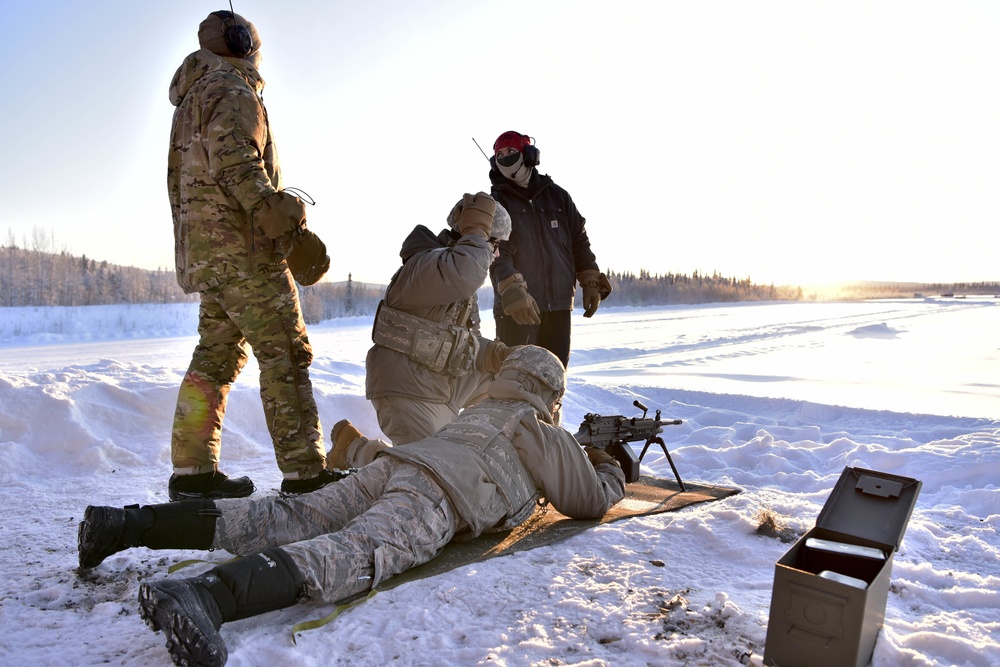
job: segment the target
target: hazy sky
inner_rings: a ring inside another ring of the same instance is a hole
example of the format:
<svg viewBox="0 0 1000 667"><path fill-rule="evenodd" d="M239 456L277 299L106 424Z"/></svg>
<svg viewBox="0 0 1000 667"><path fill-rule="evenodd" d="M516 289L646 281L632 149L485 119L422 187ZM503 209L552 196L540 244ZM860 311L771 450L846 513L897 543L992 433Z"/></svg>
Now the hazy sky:
<svg viewBox="0 0 1000 667"><path fill-rule="evenodd" d="M496 135L511 128L537 138L542 170L570 192L584 216L600 267L617 271L712 272L763 282L810 284L839 280L1000 281L996 244L1000 205L1000 4L994 0L649 1L519 0L484 2L434 0L261 2L236 0L234 9L255 23L262 36L264 94L287 185L302 188L319 202L309 210L310 226L327 242L333 261L329 279L386 282L397 265L399 244L415 223L441 230L450 207L465 191L489 190L488 165L472 137L489 152ZM52 234L58 249L120 264L173 269L173 242L165 173L170 118L168 83L184 56L197 49L197 24L222 2L157 2L0 0L0 146L0 244Z"/></svg>

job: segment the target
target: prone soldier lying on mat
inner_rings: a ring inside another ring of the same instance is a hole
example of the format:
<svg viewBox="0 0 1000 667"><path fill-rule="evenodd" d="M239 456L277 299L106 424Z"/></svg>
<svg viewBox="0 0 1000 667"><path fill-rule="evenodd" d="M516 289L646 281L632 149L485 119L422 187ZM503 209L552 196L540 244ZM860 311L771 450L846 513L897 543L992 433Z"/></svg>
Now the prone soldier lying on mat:
<svg viewBox="0 0 1000 667"><path fill-rule="evenodd" d="M80 568L94 568L110 555L130 547L220 549L244 556L191 579L161 579L142 583L139 590L140 614L154 630L164 630L167 647L177 665L223 665L229 654L219 631L221 624L293 605L303 599L335 603L366 592L387 578L433 559L455 536L474 537L486 531L509 529L528 520L542 495L558 512L575 519L599 518L624 497L624 474L613 458L601 450L582 448L570 433L552 424L552 414L565 390L565 370L559 358L541 347L517 347L503 362L497 378L488 386L488 396L429 438L382 450L374 462L339 482L305 495L211 500L203 499L140 507L88 507L78 532ZM347 421L339 431L336 447L363 447L367 440Z"/></svg>

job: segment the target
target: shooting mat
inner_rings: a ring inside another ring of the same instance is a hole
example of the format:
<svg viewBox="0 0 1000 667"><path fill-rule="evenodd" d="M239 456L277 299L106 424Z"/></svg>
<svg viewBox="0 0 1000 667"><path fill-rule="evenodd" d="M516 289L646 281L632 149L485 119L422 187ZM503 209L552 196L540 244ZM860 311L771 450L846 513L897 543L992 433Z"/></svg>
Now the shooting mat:
<svg viewBox="0 0 1000 667"><path fill-rule="evenodd" d="M740 493L740 489L703 485L686 482L684 491L672 480L642 476L637 482L626 485L626 497L599 520L573 520L548 507L538 509L528 521L511 531L484 534L470 541L450 543L434 560L395 576L379 585L376 590L387 590L406 582L439 574L464 565L549 544L566 538L598 525L626 518L674 511L693 504L718 500Z"/></svg>

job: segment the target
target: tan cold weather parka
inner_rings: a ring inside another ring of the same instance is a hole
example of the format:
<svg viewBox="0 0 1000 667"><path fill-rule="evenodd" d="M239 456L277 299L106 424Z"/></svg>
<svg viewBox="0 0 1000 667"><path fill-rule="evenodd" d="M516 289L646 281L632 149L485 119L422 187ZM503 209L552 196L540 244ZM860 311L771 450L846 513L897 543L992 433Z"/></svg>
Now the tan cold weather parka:
<svg viewBox="0 0 1000 667"><path fill-rule="evenodd" d="M169 98L175 109L171 131L168 161L168 190L174 226L176 271L179 284L188 293L202 291L221 284L231 277L246 278L285 261L275 251L275 244L253 227L251 213L263 199L282 187L279 162L260 95L265 83L249 60L218 56L204 48L189 55L175 73L170 85Z"/></svg>
<svg viewBox="0 0 1000 667"><path fill-rule="evenodd" d="M392 308L437 323L446 321L464 301L469 300L467 327L480 342L473 372L484 372L483 364L487 345L491 342L481 337L477 291L485 282L494 255L487 240L476 234L461 236L446 230L435 236L426 226L418 225L406 238L400 252L403 264L387 288L383 303ZM369 350L366 361L366 396L369 400L386 396L406 396L434 403L446 403L452 400L454 377L445 372L436 372L399 351L376 345Z"/></svg>
<svg viewBox="0 0 1000 667"><path fill-rule="evenodd" d="M527 519L534 509L536 500L542 495L560 513L575 519L598 519L624 497L625 478L621 468L606 462L593 467L583 449L569 432L551 424L552 417L537 395L514 380L494 380L488 387L488 398L465 410L457 419L433 436L416 442L384 449L379 456L393 456L420 466L432 474L449 497L466 525L466 537L474 537L485 531L513 528Z"/></svg>

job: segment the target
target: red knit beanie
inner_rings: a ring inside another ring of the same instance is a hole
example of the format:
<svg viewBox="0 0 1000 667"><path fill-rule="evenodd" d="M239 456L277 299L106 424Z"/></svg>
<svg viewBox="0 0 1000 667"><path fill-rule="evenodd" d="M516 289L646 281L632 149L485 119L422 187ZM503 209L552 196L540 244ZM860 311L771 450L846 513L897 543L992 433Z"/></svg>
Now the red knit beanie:
<svg viewBox="0 0 1000 667"><path fill-rule="evenodd" d="M521 134L515 131L507 131L500 135L496 140L493 147L494 153L503 148L512 148L519 152L523 152L524 147L531 143L530 137Z"/></svg>

